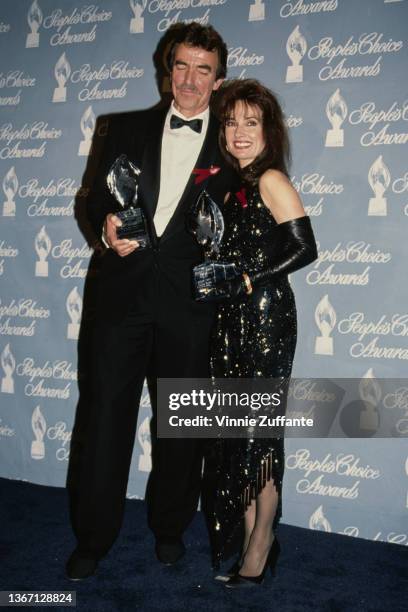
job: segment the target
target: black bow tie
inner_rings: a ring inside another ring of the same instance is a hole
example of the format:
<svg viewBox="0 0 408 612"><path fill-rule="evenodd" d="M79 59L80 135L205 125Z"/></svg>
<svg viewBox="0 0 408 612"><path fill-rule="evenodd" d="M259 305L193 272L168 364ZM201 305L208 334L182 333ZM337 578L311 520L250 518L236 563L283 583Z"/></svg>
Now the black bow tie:
<svg viewBox="0 0 408 612"><path fill-rule="evenodd" d="M170 119L170 129L177 129L183 126L187 126L197 133L201 133L203 120L199 119L185 120L180 117L173 114Z"/></svg>

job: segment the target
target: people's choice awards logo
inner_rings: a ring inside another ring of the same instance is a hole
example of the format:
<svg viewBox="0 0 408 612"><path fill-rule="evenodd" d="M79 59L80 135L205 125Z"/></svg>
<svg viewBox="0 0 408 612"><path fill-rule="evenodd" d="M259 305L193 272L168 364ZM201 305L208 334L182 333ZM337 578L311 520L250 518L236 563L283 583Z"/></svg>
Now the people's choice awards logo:
<svg viewBox="0 0 408 612"><path fill-rule="evenodd" d="M34 241L35 249L38 258L35 264L35 276L40 277L48 277L48 262L46 260L51 250L52 243L46 231L45 226L43 226L37 234Z"/></svg>
<svg viewBox="0 0 408 612"><path fill-rule="evenodd" d="M326 114L328 119L332 126L332 128L327 131L325 145L327 147L344 147L344 130L340 129L347 115L347 106L345 101L341 95L339 89L337 89L328 100L326 107Z"/></svg>
<svg viewBox="0 0 408 612"><path fill-rule="evenodd" d="M54 259L59 260L63 263L60 269L60 276L65 279L70 278L85 278L87 274L91 274L95 271L81 266L85 260L89 260L93 251L85 243L80 247L73 246L73 239L65 239L54 245L51 251L51 255Z"/></svg>
<svg viewBox="0 0 408 612"><path fill-rule="evenodd" d="M37 406L34 410L32 414L31 423L35 438L32 442L31 447L31 457L36 460L43 459L45 455L45 446L43 441L46 431L46 423L45 419L40 410L40 406Z"/></svg>
<svg viewBox="0 0 408 612"><path fill-rule="evenodd" d="M66 306L69 317L71 321L67 327L67 339L77 340L79 335L80 324L82 311L82 299L78 292L77 287L74 287L69 294L66 301Z"/></svg>
<svg viewBox="0 0 408 612"><path fill-rule="evenodd" d="M381 62L385 54L399 53L404 45L402 40L386 39L385 33L376 31L368 33L364 31L360 36L352 35L344 42L338 43L331 37L322 37L317 44L311 46L308 52L308 58L312 61L324 60L325 64L319 72L319 80L324 81L332 79L363 78L375 77L379 75L382 67ZM367 58L378 56L372 64L357 65L347 66L346 61L358 60L358 56L364 57L365 62ZM337 58L342 58L336 65Z"/></svg>
<svg viewBox="0 0 408 612"><path fill-rule="evenodd" d="M404 386L400 386L400 387L384 394L382 404L387 411L399 410L402 412L401 416L396 417L394 432L399 436L407 436L408 432L408 387Z"/></svg>
<svg viewBox="0 0 408 612"><path fill-rule="evenodd" d="M12 353L10 348L10 344L8 343L3 350L0 358L1 364L4 374L1 383L1 392L10 394L14 394L14 383L13 374L15 369L16 363L15 359Z"/></svg>
<svg viewBox="0 0 408 612"><path fill-rule="evenodd" d="M151 451L150 419L146 416L140 425L138 429L138 440L140 445L142 449L142 454L139 455L138 470L142 472L150 472L152 468Z"/></svg>
<svg viewBox="0 0 408 612"><path fill-rule="evenodd" d="M391 532L387 534L384 534L380 531L370 538L374 541L379 541L407 546L408 537L406 533L399 533ZM351 525L344 528L342 533L349 536L354 537L363 537L364 534L360 535L360 528L356 526ZM367 538L367 536L364 537Z"/></svg>
<svg viewBox="0 0 408 612"><path fill-rule="evenodd" d="M40 158L44 156L46 149L46 144L49 139L54 140L59 139L62 135L62 130L50 127L48 123L43 121L35 121L31 123L25 123L21 126L17 127L11 121L0 126L0 160L15 158L19 159L24 158ZM39 147L32 148L34 142L42 141ZM2 147L4 141L6 142L6 146ZM22 143L27 148L21 148Z"/></svg>
<svg viewBox="0 0 408 612"><path fill-rule="evenodd" d="M375 102L371 100L362 103L359 107L350 112L348 120L351 125L360 125L367 130L360 136L360 144L364 147L386 145L403 145L408 143L408 134L405 127L401 126L398 130L397 124L403 121L408 122L408 100L401 102L395 100L384 108L378 108Z"/></svg>
<svg viewBox="0 0 408 612"><path fill-rule="evenodd" d="M360 240L358 241L350 241L344 244L339 242L329 248L323 248L318 240L316 243L318 250L318 257L313 266L306 275L306 282L310 285L322 284L329 285L351 285L360 286L367 285L370 281L371 267L389 264L393 258L391 252L384 251L365 241ZM353 266L352 272L344 272L344 266ZM365 268L353 268L358 265L363 265ZM338 266L343 268L340 272Z"/></svg>
<svg viewBox="0 0 408 612"><path fill-rule="evenodd" d="M65 102L67 93L66 87L66 83L70 77L71 71L71 67L68 61L64 52L59 59L56 64L54 69L54 73L58 86L54 89L53 98L52 100L54 103Z"/></svg>
<svg viewBox="0 0 408 612"><path fill-rule="evenodd" d="M330 302L327 293L320 301L317 306L315 312L315 321L321 335L316 337L315 344L315 354L324 355L334 355L333 343L333 339L330 335L334 328L336 323L336 313Z"/></svg>
<svg viewBox="0 0 408 612"><path fill-rule="evenodd" d="M330 532L332 531L331 526L328 520L324 515L323 510L323 506L321 505L311 514L309 521L309 528L315 530Z"/></svg>
<svg viewBox="0 0 408 612"><path fill-rule="evenodd" d="M129 0L130 7L134 15L130 22L130 27L129 29L131 34L140 33L144 33L144 17L142 16L147 6L147 0L142 0L140 3L136 0Z"/></svg>
<svg viewBox="0 0 408 612"><path fill-rule="evenodd" d="M18 181L17 176L13 167L12 166L5 176L3 180L3 189L6 199L3 203L3 216L14 217L16 213L16 205L14 199L18 189Z"/></svg>
<svg viewBox="0 0 408 612"><path fill-rule="evenodd" d="M286 49L288 55L293 65L287 67L286 78L286 82L289 83L303 82L303 67L300 63L306 53L307 47L306 40L300 31L299 26L296 26L295 28L289 36L287 40Z"/></svg>
<svg viewBox="0 0 408 612"><path fill-rule="evenodd" d="M380 155L371 166L368 173L368 182L375 195L374 197L369 199L368 216L387 216L387 201L384 197L385 192L389 186L391 179L390 171L383 160L382 155Z"/></svg>
<svg viewBox="0 0 408 612"><path fill-rule="evenodd" d="M253 21L261 21L265 19L265 6L263 2L263 0L255 0L250 6L248 19L250 22Z"/></svg>
<svg viewBox="0 0 408 612"><path fill-rule="evenodd" d="M88 156L91 148L92 142L92 137L95 129L96 121L95 115L93 111L92 106L89 106L82 115L80 123L80 127L84 137L84 139L80 142L78 152L78 156Z"/></svg>
<svg viewBox="0 0 408 612"><path fill-rule="evenodd" d="M44 307L40 305L33 299L24 297L18 300L11 298L9 303L3 303L0 297L0 335L13 335L21 337L30 337L35 335L37 319L45 319L50 317L50 309ZM18 321L13 320L14 318L19 319L23 319L26 324L28 320L31 320L28 325L18 325Z"/></svg>
<svg viewBox="0 0 408 612"><path fill-rule="evenodd" d="M39 35L38 31L42 23L43 19L43 15L41 10L38 4L37 0L34 0L28 12L27 18L28 22L31 32L27 35L26 42L26 48L32 48L39 47Z"/></svg>
<svg viewBox="0 0 408 612"><path fill-rule="evenodd" d="M283 4L280 10L280 17L285 18L303 15L310 15L322 12L331 12L336 10L338 6L338 0L327 0L316 2L313 0L309 3L305 0L291 0Z"/></svg>
<svg viewBox="0 0 408 612"><path fill-rule="evenodd" d="M246 76L246 72L248 68L261 65L264 63L264 56L250 51L245 46L240 46L236 47L232 47L228 49L228 55L227 64L228 68L242 69L238 75L234 73L233 77L239 79L244 79Z"/></svg>

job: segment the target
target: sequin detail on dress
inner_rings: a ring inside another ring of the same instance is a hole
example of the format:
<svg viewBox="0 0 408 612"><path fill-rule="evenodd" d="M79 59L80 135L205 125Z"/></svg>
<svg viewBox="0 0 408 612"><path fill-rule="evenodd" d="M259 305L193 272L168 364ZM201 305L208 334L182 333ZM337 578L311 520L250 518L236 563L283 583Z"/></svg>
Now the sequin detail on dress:
<svg viewBox="0 0 408 612"><path fill-rule="evenodd" d="M233 301L225 301L219 305L212 337L211 362L211 373L213 378L270 378L279 379L282 394L287 390L295 350L297 330L295 300L288 280L286 276L277 279L266 281L263 285L255 288L252 294ZM249 437L244 439L218 439L214 445L217 469L217 490L213 520L215 553L214 564L218 568L219 562L234 552L234 542L246 508L272 477L279 496L279 501L272 528L277 526L282 514L282 503L281 498L284 467L284 438L254 439ZM242 198L232 196L222 209L225 222L225 232L219 255L220 259L234 261L242 271L259 271L267 267L275 248L277 253L285 246L276 242L276 222L261 198L258 188L247 190L246 205L242 206Z"/></svg>

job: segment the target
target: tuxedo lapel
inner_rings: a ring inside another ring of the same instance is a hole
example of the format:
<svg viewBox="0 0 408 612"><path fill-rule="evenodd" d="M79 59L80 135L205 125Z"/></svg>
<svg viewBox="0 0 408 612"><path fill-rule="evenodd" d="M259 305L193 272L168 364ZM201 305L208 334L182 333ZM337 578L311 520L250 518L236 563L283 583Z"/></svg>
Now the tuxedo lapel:
<svg viewBox="0 0 408 612"><path fill-rule="evenodd" d="M139 188L139 192L141 200L141 204L150 220L152 221L156 208L158 200L160 188L160 172L161 160L162 138L165 120L168 108L152 113L152 119L149 128L149 133L147 137L141 163L141 174ZM135 137L137 140L137 133Z"/></svg>
<svg viewBox="0 0 408 612"><path fill-rule="evenodd" d="M191 204L196 200L199 194L206 186L208 179L198 184L195 184L195 175L191 174L178 204L161 237L161 242L167 239L175 230L180 217L183 213L187 202ZM195 166L197 168L209 168L214 162L217 155L218 139L218 122L214 115L210 112L209 123L206 136L204 141Z"/></svg>

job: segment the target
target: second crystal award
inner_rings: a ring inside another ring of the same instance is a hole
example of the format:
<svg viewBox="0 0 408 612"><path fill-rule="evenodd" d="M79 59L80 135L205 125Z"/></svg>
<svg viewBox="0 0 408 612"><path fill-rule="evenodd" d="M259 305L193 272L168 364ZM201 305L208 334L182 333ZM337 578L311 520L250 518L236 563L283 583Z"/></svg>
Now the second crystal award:
<svg viewBox="0 0 408 612"><path fill-rule="evenodd" d="M196 301L206 301L221 300L225 295L220 285L224 281L231 280L241 273L234 263L220 261L218 257L219 249L224 231L224 219L219 208L206 191L202 191L191 211L189 217L189 229L194 235L198 243L204 248L205 262L193 268L193 282Z"/></svg>

